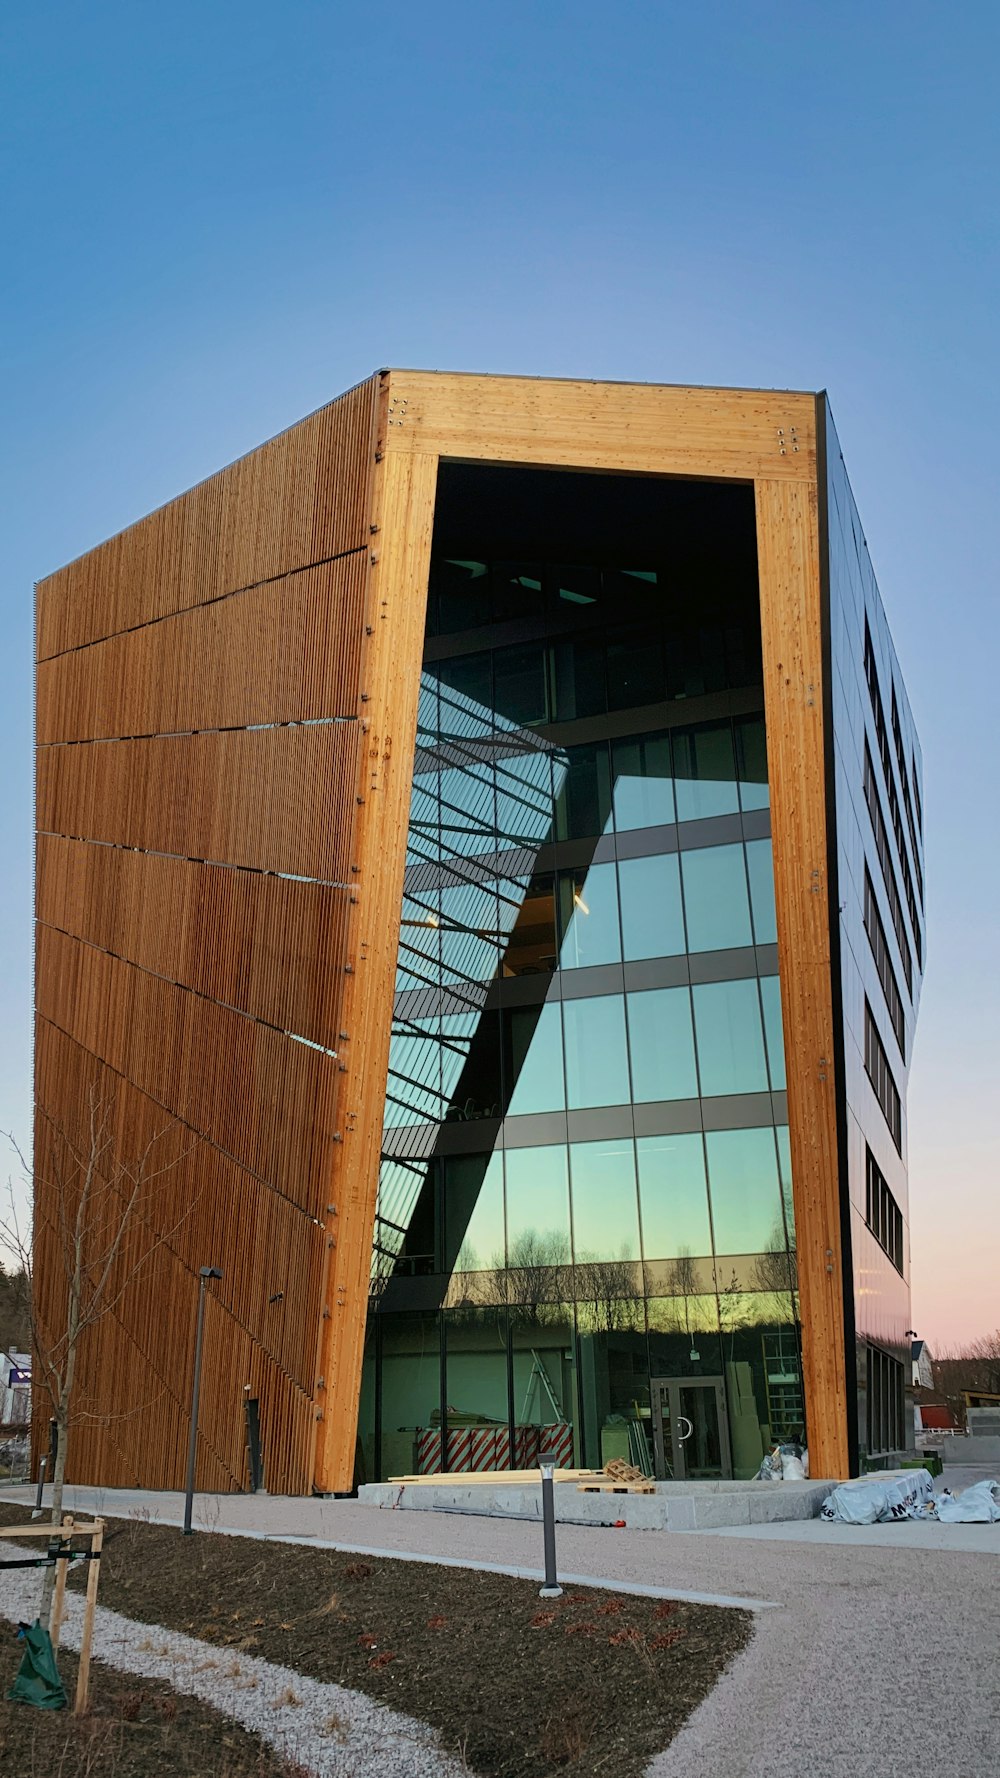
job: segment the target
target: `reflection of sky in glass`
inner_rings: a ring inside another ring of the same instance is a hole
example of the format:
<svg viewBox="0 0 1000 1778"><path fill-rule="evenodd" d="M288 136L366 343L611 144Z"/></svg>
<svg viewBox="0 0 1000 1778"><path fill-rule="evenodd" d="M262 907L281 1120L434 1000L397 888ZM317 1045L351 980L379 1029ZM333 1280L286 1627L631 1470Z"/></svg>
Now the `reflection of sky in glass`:
<svg viewBox="0 0 1000 1778"><path fill-rule="evenodd" d="M669 738L664 735L640 738L633 741L618 741L613 744L614 779L613 804L615 826L620 831L673 823L676 819Z"/></svg>
<svg viewBox="0 0 1000 1778"><path fill-rule="evenodd" d="M479 1190L460 1250L456 1270L487 1270L502 1266L505 1246L504 1226L503 1159L499 1152L490 1157L485 1177Z"/></svg>
<svg viewBox="0 0 1000 1778"><path fill-rule="evenodd" d="M652 856L621 860L619 866L624 955L627 961L682 954L685 949L684 927L681 903L679 862L676 854L658 854Z"/></svg>
<svg viewBox="0 0 1000 1778"><path fill-rule="evenodd" d="M681 859L689 951L699 952L747 946L753 941L743 844L731 844L683 852Z"/></svg>
<svg viewBox="0 0 1000 1778"><path fill-rule="evenodd" d="M784 1246L780 1191L774 1133L771 1127L757 1129L709 1132L706 1137L716 1253L720 1254L759 1253Z"/></svg>
<svg viewBox="0 0 1000 1778"><path fill-rule="evenodd" d="M627 998L633 1098L637 1102L663 1101L698 1097L690 991L684 987L631 993Z"/></svg>
<svg viewBox="0 0 1000 1778"><path fill-rule="evenodd" d="M573 1144L570 1150L572 1189L574 1258L578 1260L638 1259L639 1241L634 1144L628 1141Z"/></svg>
<svg viewBox="0 0 1000 1778"><path fill-rule="evenodd" d="M765 724L763 717L750 717L737 721L736 727L740 785L740 801L743 811L769 807L769 790L767 770Z"/></svg>
<svg viewBox="0 0 1000 1778"><path fill-rule="evenodd" d="M508 1265L567 1263L570 1250L569 1196L566 1148L553 1146L510 1150L505 1156L506 1178Z"/></svg>
<svg viewBox="0 0 1000 1778"><path fill-rule="evenodd" d="M515 1082L507 1110L511 1116L558 1110L565 1108L565 1093L560 1006L558 1002L547 1002L538 1010L537 1019L526 1053L523 1057L515 1050L512 1060ZM536 1009L522 1009L521 1022L530 1026ZM516 1037L520 1027L518 1022L512 1020L512 1027Z"/></svg>
<svg viewBox="0 0 1000 1778"><path fill-rule="evenodd" d="M644 1256L648 1259L673 1259L681 1255L706 1256L712 1252L703 1143L701 1133L637 1139Z"/></svg>
<svg viewBox="0 0 1000 1778"><path fill-rule="evenodd" d="M770 838L747 842L746 850L755 938L757 944L773 943L777 940L772 851Z"/></svg>
<svg viewBox="0 0 1000 1778"><path fill-rule="evenodd" d="M561 968L583 967L620 961L621 948L615 863L593 864L586 872L565 881L563 915L564 934L559 960Z"/></svg>
<svg viewBox="0 0 1000 1778"><path fill-rule="evenodd" d="M683 732L674 739L674 761L677 817L680 822L737 812L739 806L731 728L726 724Z"/></svg>
<svg viewBox="0 0 1000 1778"><path fill-rule="evenodd" d="M630 1103L623 997L617 996L566 1001L563 1006L566 1057L567 1101L570 1108L594 1107Z"/></svg>
<svg viewBox="0 0 1000 1778"><path fill-rule="evenodd" d="M766 1041L771 1080L772 1091L784 1090L786 1084L784 1047L779 978L775 976L761 978L760 985L763 1008Z"/></svg>
<svg viewBox="0 0 1000 1778"><path fill-rule="evenodd" d="M768 1082L757 980L749 979L695 985L693 996L702 1096L717 1096L768 1091Z"/></svg>

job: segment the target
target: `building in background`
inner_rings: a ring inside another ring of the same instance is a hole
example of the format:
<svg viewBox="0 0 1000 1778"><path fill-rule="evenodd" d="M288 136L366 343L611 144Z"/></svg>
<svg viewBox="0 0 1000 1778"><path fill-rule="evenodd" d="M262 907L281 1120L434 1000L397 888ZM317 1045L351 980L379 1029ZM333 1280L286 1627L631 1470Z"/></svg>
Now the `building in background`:
<svg viewBox="0 0 1000 1778"><path fill-rule="evenodd" d="M931 1390L934 1386L933 1357L925 1340L913 1338L911 1342L912 1382L914 1390Z"/></svg>
<svg viewBox="0 0 1000 1778"><path fill-rule="evenodd" d="M27 1427L30 1421L31 1381L32 1367L30 1354L14 1351L7 1354L0 1351L0 1427L8 1428L18 1426Z"/></svg>
<svg viewBox="0 0 1000 1778"><path fill-rule="evenodd" d="M164 1115L180 1119L195 1145L177 1161L176 1223L83 1356L84 1385L100 1410L71 1452L73 1479L176 1487L180 1478L198 1266L224 1273L208 1311L200 1486L244 1486L243 1396L259 1399L267 1486L296 1492L418 1470L525 1466L545 1443L579 1464L625 1455L662 1475L751 1476L772 1442L809 1442L813 1474L842 1475L912 1445L905 1095L924 954L921 764L912 719L825 396L385 372L39 586L38 1180L49 1179L53 1129L71 1130L92 1079L115 1104L117 1143L134 1146ZM59 1268L42 1240L43 1312L58 1321Z"/></svg>

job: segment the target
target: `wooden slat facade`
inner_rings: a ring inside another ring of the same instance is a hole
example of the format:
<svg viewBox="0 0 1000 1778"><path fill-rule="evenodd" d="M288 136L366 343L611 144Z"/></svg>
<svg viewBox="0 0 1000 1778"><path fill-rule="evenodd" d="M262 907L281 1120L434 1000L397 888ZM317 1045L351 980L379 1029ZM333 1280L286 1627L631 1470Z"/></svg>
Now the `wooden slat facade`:
<svg viewBox="0 0 1000 1778"><path fill-rule="evenodd" d="M322 1394L317 1371L332 1253L371 1247L366 1193L345 1176L346 1048L363 1072L365 1038L344 1027L360 953L391 978L397 938L384 905L373 937L362 925L365 886L359 864L379 815L369 795L371 728L390 731L368 688L382 685L386 660L417 682L422 629L383 605L372 545L386 379L376 377L38 586L38 658L36 1046L37 1271L42 1322L60 1328L65 1287L51 1196L53 1122L79 1138L92 1086L113 1110L115 1152L135 1158L156 1131L176 1158L126 1242L121 1276L146 1252L137 1280L84 1342L69 1462L71 1477L176 1488L183 1478L198 1267L211 1263L224 1271L207 1313L198 1485L232 1489L246 1485L243 1394L259 1397L267 1486L292 1493L312 1487Z"/></svg>
<svg viewBox="0 0 1000 1778"><path fill-rule="evenodd" d="M267 1483L274 1492L351 1486L435 490L441 457L748 481L756 487L777 909L810 1443L814 1473L846 1474L846 1403L829 952L815 406L811 395L385 372L42 583L38 590L38 1100L64 1123L78 1120L90 1080L113 1083L118 1142L128 1152L172 1117L187 1148L171 1179L171 1234L86 1347L82 1388L94 1414L74 1431L71 1466L75 1478L176 1488L182 1478L198 1266L219 1265L225 1274L207 1313L201 1487L244 1486L242 1399L246 1388L260 1397ZM39 1257L43 1317L59 1325L59 1265L44 1204L49 1126L38 1121Z"/></svg>

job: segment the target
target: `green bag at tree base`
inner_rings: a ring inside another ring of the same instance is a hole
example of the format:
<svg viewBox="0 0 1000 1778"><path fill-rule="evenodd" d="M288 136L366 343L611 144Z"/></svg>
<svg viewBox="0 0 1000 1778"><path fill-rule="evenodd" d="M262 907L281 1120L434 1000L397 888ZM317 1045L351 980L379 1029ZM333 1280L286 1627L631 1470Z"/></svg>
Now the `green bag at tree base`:
<svg viewBox="0 0 1000 1778"><path fill-rule="evenodd" d="M7 1696L9 1700L24 1702L37 1708L53 1710L64 1708L67 1703L67 1696L59 1674L49 1633L36 1618L34 1625L22 1625L18 1634L25 1642L25 1651L17 1677Z"/></svg>

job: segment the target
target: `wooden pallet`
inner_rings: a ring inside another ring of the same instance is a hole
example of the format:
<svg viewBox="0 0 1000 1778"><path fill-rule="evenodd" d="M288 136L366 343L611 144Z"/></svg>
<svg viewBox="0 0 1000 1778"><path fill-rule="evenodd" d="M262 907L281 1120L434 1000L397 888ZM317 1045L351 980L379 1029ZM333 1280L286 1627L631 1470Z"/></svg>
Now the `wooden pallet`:
<svg viewBox="0 0 1000 1778"><path fill-rule="evenodd" d="M647 1495L656 1493L656 1485L654 1481L630 1482L615 1480L593 1481L578 1481L577 1491L608 1493Z"/></svg>

